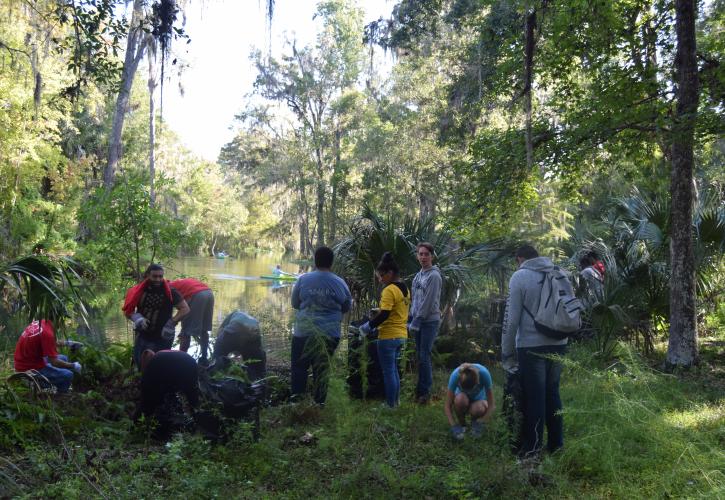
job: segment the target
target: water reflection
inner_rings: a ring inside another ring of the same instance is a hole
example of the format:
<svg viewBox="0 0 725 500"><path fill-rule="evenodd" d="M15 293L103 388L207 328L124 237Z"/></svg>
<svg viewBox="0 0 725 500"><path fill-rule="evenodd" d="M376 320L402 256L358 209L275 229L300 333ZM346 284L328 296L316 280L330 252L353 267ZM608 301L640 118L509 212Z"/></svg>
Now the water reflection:
<svg viewBox="0 0 725 500"><path fill-rule="evenodd" d="M166 268L166 277L171 280L181 277L193 277L201 280L211 287L215 296L215 305L211 343L216 336L218 327L229 313L237 309L248 312L259 319L261 326L268 357L282 359L288 356L290 329L293 311L290 305L290 296L293 283L270 280L262 280L258 276L270 274L277 264L281 264L283 270L290 273L297 273L303 271L298 265L269 256L230 258L223 259L196 257L179 258ZM120 310L124 297L119 295L117 305L107 315L104 322L106 337L109 341L122 342L133 342L133 331ZM192 351L197 347L192 344Z"/></svg>

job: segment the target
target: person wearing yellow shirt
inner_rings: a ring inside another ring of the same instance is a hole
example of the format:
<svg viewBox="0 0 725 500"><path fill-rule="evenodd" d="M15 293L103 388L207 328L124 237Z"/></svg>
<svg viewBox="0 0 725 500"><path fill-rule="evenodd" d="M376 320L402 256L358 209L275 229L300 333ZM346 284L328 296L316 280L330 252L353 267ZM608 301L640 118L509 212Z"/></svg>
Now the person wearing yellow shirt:
<svg viewBox="0 0 725 500"><path fill-rule="evenodd" d="M376 269L376 274L379 280L384 286L381 296L379 313L371 320L359 328L366 334L377 327L378 331L377 349L384 380L386 402L389 407L394 407L399 404L400 384L398 365L400 354L407 338L407 326L408 312L411 301L410 291L404 282L400 280L398 266L390 252L386 251Z"/></svg>

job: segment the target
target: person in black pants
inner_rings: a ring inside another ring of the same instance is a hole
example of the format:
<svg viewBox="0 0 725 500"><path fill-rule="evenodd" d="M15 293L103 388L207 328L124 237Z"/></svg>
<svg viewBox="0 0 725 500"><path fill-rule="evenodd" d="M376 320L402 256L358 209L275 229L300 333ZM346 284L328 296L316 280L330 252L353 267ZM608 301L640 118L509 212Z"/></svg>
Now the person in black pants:
<svg viewBox="0 0 725 500"><path fill-rule="evenodd" d="M152 416L159 405L163 403L165 396L170 393L181 393L186 397L192 408L197 408L199 404L198 375L197 363L190 355L182 351L166 350L155 352L149 349L143 352L141 358L141 403L137 416L143 415L148 418Z"/></svg>

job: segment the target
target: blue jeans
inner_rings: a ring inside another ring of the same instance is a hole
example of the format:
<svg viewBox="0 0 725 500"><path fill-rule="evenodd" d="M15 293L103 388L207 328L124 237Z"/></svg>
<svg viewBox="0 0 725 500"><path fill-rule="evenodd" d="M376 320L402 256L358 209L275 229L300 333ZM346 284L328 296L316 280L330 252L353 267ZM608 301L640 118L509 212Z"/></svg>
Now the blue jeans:
<svg viewBox="0 0 725 500"><path fill-rule="evenodd" d="M415 334L416 350L418 362L418 380L416 392L418 397L429 397L432 384L432 358L431 354L433 346L437 333L440 320L434 320L432 321L425 321L421 323L420 328Z"/></svg>
<svg viewBox="0 0 725 500"><path fill-rule="evenodd" d="M400 358L400 354L405 341L402 337L394 339L377 339L377 348L378 356L383 376L387 406L393 407L397 406L399 400L400 390L400 378L398 368L398 362Z"/></svg>
<svg viewBox="0 0 725 500"><path fill-rule="evenodd" d="M560 363L541 357L541 355L563 355L566 351L566 345L544 346L517 349L519 369L523 391L523 442L522 453L530 453L539 451L543 446L544 424L547 430L547 447L549 451L555 451L563 446L563 417L559 413L562 407L559 391L560 378L562 367Z"/></svg>
<svg viewBox="0 0 725 500"><path fill-rule="evenodd" d="M330 362L339 343L340 339L321 334L316 334L306 337L293 336L291 354L291 389L292 395L303 394L306 390L309 368L312 367L314 395L314 401L319 404L325 404L329 380Z"/></svg>
<svg viewBox="0 0 725 500"><path fill-rule="evenodd" d="M73 377L73 373L70 369L58 368L46 362L46 366L37 371L47 378L53 385L57 387L58 392L65 393L69 390ZM58 359L67 362L68 360L67 356L63 355L58 355Z"/></svg>

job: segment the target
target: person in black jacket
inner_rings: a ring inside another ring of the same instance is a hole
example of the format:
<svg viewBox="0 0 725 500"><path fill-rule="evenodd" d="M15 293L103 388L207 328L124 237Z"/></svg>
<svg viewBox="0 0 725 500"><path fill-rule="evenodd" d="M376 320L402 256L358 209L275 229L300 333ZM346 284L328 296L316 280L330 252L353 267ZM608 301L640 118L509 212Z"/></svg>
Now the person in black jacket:
<svg viewBox="0 0 725 500"><path fill-rule="evenodd" d="M197 408L199 404L198 375L197 364L193 357L183 351L169 350L155 351L148 349L142 353L141 360L142 375L141 380L141 402L137 417L141 415L150 418L158 407L163 403L166 395L170 393L179 393L185 396L192 408Z"/></svg>

